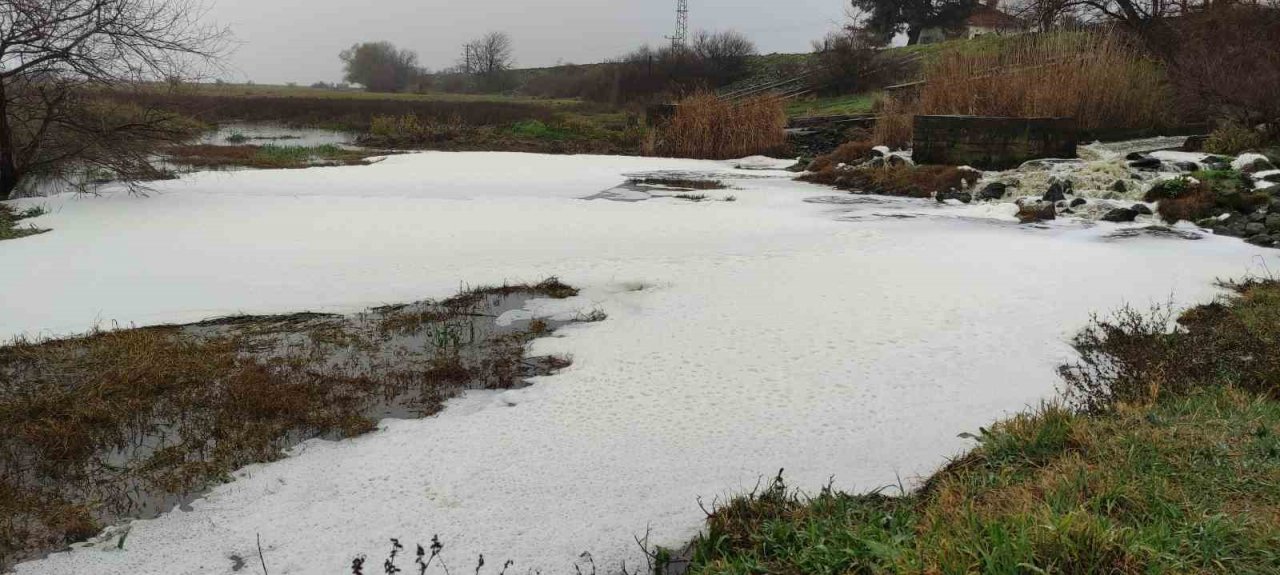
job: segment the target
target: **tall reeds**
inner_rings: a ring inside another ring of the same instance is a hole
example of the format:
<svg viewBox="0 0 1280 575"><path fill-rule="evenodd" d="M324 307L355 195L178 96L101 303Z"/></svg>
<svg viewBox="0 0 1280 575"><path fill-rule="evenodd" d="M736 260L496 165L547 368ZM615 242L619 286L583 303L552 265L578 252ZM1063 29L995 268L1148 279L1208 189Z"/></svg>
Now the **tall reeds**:
<svg viewBox="0 0 1280 575"><path fill-rule="evenodd" d="M702 92L679 100L676 112L669 120L658 126L654 152L666 156L706 159L728 159L784 151L786 143L786 114L782 101L773 97L759 97L738 101L723 100L708 92Z"/></svg>
<svg viewBox="0 0 1280 575"><path fill-rule="evenodd" d="M930 57L923 66L924 82L914 98L900 98L884 112L892 116L881 136L902 140L902 115L941 114L1025 117L1073 117L1082 130L1113 128L1157 128L1169 124L1173 107L1173 94L1162 67L1119 34L1103 31L1071 31L1054 33L1030 34L987 43L963 44Z"/></svg>

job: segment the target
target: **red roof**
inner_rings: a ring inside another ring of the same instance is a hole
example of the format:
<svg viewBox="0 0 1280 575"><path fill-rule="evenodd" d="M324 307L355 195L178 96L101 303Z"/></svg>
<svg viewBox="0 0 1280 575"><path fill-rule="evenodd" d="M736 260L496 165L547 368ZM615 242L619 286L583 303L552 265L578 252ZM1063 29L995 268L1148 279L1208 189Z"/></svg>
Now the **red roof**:
<svg viewBox="0 0 1280 575"><path fill-rule="evenodd" d="M997 29L1021 29L1025 28L1024 23L1015 17L992 7L983 5L979 5L973 9L973 11L966 21L967 26L973 26Z"/></svg>

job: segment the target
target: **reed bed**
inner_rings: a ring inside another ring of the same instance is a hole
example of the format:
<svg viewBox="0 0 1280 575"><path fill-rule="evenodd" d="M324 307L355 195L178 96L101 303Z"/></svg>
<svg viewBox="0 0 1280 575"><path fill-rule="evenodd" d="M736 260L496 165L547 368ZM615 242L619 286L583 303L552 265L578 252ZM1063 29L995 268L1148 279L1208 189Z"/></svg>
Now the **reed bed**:
<svg viewBox="0 0 1280 575"><path fill-rule="evenodd" d="M944 114L1023 117L1073 117L1082 130L1125 128L1159 128L1169 125L1173 108L1173 92L1162 67L1119 34L1103 31L1071 31L1055 33L1024 35L999 42L968 47L962 46L941 52L926 62L923 71L925 81L913 98L900 97L883 111L888 120L876 136L899 141L912 114Z"/></svg>
<svg viewBox="0 0 1280 575"><path fill-rule="evenodd" d="M779 153L786 148L786 115L783 101L772 97L760 97L734 102L725 101L710 93L698 93L680 100L674 117L658 127L654 153L665 156L705 159L728 159L760 154Z"/></svg>

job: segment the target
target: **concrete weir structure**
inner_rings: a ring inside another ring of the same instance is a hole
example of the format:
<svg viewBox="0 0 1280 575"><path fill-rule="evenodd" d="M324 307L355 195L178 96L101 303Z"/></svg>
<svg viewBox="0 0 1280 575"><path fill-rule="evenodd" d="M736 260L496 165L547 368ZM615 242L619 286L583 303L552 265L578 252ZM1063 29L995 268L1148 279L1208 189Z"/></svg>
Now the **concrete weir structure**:
<svg viewBox="0 0 1280 575"><path fill-rule="evenodd" d="M1077 154L1077 136L1076 123L1073 118L1029 118L940 115L919 115L914 118L913 141L913 160L920 164L967 165L986 170L996 170L1013 168L1028 160L1040 158L1074 158Z"/></svg>

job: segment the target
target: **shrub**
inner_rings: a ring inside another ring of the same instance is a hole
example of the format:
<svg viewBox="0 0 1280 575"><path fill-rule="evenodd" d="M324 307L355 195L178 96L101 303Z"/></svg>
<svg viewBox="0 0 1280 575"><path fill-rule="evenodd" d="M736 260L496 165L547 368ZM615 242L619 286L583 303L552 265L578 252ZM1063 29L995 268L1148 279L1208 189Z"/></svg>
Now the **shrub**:
<svg viewBox="0 0 1280 575"><path fill-rule="evenodd" d="M1127 307L1107 318L1097 318L1072 341L1080 355L1080 362L1060 369L1066 384L1067 397L1078 407L1095 412L1109 409L1119 402L1130 403L1152 401L1169 394L1183 394L1200 387L1234 386L1249 392L1280 397L1280 281L1266 280L1226 285L1235 292L1228 300L1192 309L1179 318L1176 327L1170 332L1171 311L1166 307L1157 307L1148 314Z"/></svg>
<svg viewBox="0 0 1280 575"><path fill-rule="evenodd" d="M1176 29L1176 48L1170 66L1171 76L1178 89L1179 103L1185 112L1209 118L1226 118L1230 127L1222 135L1220 153L1234 153L1250 147L1258 147L1246 133L1249 127L1263 125L1271 139L1280 138L1280 98L1275 97L1280 90L1280 52L1274 48L1280 35L1280 12L1271 7L1241 3L1213 3L1210 7L1185 18ZM1228 134L1245 140L1227 138Z"/></svg>
<svg viewBox="0 0 1280 575"><path fill-rule="evenodd" d="M1024 117L1073 117L1083 130L1111 128L1157 128L1169 125L1173 94L1161 66L1114 33L1075 31L1026 35L968 46L962 44L940 52L924 62L924 83L915 99L901 98L884 113L891 125L881 136L903 141L903 131L909 132L910 116L921 114L947 114Z"/></svg>
<svg viewBox="0 0 1280 575"><path fill-rule="evenodd" d="M868 141L851 141L843 144L830 153L816 158L808 167L808 171L819 172L844 164L851 165L860 163L870 158L873 145Z"/></svg>
<svg viewBox="0 0 1280 575"><path fill-rule="evenodd" d="M372 118L368 134L360 138L360 142L365 145L390 146L412 146L451 141L475 129L457 116L442 120L432 118L420 119L415 113L396 116L376 116Z"/></svg>
<svg viewBox="0 0 1280 575"><path fill-rule="evenodd" d="M1204 151L1215 154L1237 155L1245 151L1261 148L1265 143L1265 138L1260 132L1240 125L1234 122L1227 121L1217 126L1204 143Z"/></svg>
<svg viewBox="0 0 1280 575"><path fill-rule="evenodd" d="M784 150L786 143L786 118L782 101L771 97L761 97L732 102L723 100L708 92L703 92L680 100L675 116L657 128L658 138L656 150L659 154L668 156L709 159L727 159L759 154L777 153Z"/></svg>

